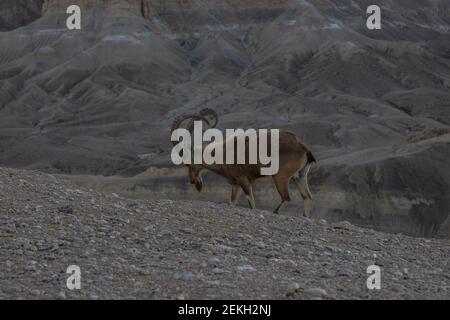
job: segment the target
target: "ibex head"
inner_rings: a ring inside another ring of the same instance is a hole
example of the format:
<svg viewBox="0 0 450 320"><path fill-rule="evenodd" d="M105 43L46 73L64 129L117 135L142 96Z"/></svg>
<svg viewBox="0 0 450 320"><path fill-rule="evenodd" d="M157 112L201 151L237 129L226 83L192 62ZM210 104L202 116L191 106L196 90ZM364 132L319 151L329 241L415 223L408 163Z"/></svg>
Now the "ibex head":
<svg viewBox="0 0 450 320"><path fill-rule="evenodd" d="M204 109L199 112L194 114L182 115L174 120L171 131L172 132L180 128L185 121L190 120L188 125L188 129L192 134L193 130L195 121L203 121L207 123L210 128L216 127L218 123L218 116L216 112L210 109ZM203 181L200 172L204 169L203 165L191 164L187 165L189 173L190 184L194 184L199 193L203 188Z"/></svg>
<svg viewBox="0 0 450 320"><path fill-rule="evenodd" d="M203 166L201 165L188 165L188 167L190 183L194 185L198 192L201 192L203 188L203 180L200 174L203 169Z"/></svg>

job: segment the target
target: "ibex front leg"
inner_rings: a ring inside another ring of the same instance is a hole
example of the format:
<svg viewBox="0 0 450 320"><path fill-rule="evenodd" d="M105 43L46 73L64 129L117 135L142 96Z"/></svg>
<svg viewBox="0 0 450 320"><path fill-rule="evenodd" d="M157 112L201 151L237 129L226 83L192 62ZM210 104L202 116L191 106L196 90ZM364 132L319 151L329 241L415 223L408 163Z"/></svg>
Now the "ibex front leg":
<svg viewBox="0 0 450 320"><path fill-rule="evenodd" d="M241 186L243 190L246 195L248 201L251 208L252 209L256 209L256 207L251 183L247 180L245 180L241 182Z"/></svg>
<svg viewBox="0 0 450 320"><path fill-rule="evenodd" d="M311 217L312 203L313 205L312 200L313 198L311 192L309 188L308 179L308 173L310 169L310 164L309 164L299 173L299 177L294 179L294 181L296 184L304 201L304 211L303 215L306 217Z"/></svg>
<svg viewBox="0 0 450 320"><path fill-rule="evenodd" d="M236 206L237 203L239 198L241 187L238 185L232 185L232 192L229 203L232 207Z"/></svg>

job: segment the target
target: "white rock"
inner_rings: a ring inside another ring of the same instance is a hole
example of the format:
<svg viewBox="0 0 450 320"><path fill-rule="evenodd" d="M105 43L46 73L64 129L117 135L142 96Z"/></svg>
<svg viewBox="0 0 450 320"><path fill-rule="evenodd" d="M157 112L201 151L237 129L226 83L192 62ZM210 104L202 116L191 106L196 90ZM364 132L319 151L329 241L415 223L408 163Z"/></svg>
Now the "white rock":
<svg viewBox="0 0 450 320"><path fill-rule="evenodd" d="M215 274L222 274L226 272L222 269L218 268L215 268L211 271Z"/></svg>
<svg viewBox="0 0 450 320"><path fill-rule="evenodd" d="M324 289L320 288L312 288L305 290L305 294L306 293L312 296L319 297L327 296L327 292Z"/></svg>
<svg viewBox="0 0 450 320"><path fill-rule="evenodd" d="M237 269L239 272L255 272L256 270L255 268L249 265L241 265L243 266L238 266Z"/></svg>
<svg viewBox="0 0 450 320"><path fill-rule="evenodd" d="M334 223L332 224L332 228L335 229L350 230L351 228L351 223L347 221L342 221L340 222Z"/></svg>
<svg viewBox="0 0 450 320"><path fill-rule="evenodd" d="M179 273L175 274L175 279L179 280L188 281L194 281L198 279L200 277L196 274L191 272L182 272L184 273Z"/></svg>

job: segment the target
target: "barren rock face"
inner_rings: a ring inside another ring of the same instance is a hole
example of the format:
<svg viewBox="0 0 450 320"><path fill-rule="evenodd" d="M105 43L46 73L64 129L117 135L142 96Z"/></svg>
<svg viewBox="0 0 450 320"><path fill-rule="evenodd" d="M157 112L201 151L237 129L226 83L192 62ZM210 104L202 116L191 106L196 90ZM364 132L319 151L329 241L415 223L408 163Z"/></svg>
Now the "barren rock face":
<svg viewBox="0 0 450 320"><path fill-rule="evenodd" d="M171 167L169 129L174 116L208 107L221 113L221 128L251 127L291 129L308 143L320 160L312 171L311 182L316 198L315 215L331 219L345 219L386 229L422 235L448 235L449 190L450 186L448 155L450 136L444 133L409 145L405 140L422 132L447 132L450 124L450 2L441 0L378 1L382 9L382 30L371 31L366 28L367 1L288 1L155 1L112 0L108 1L49 0L44 3L42 17L31 23L21 22L22 28L0 34L0 164L63 173L136 175L151 167ZM159 198L199 198L175 173L173 178L159 178L145 182L143 194ZM66 30L66 7L76 3L82 8L82 30ZM230 192L211 176L202 199L222 200ZM272 186L261 186L259 202L267 208L275 207L279 199ZM22 2L1 2L9 9L0 11L1 22ZM291 205L291 212L301 212L298 203Z"/></svg>
<svg viewBox="0 0 450 320"><path fill-rule="evenodd" d="M143 15L144 9L148 10L148 6L151 5L150 1L144 0L103 0L99 1L91 0L44 0L43 10L44 14L47 13L64 12L71 5L77 5L84 10L127 10L131 13L137 15Z"/></svg>
<svg viewBox="0 0 450 320"><path fill-rule="evenodd" d="M35 20L41 16L42 12L42 5L45 0L2 0L0 3L0 31L8 31L27 24Z"/></svg>

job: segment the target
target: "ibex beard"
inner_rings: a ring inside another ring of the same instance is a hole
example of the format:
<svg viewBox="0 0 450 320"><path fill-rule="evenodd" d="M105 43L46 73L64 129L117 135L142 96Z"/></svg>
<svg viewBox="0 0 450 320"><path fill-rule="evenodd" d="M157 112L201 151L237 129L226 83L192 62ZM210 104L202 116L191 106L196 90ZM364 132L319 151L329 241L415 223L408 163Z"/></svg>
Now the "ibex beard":
<svg viewBox="0 0 450 320"><path fill-rule="evenodd" d="M177 165L225 165L259 165L260 173L263 176L272 176L278 173L279 169L279 129L273 129L269 130L265 129L249 129L245 131L242 129L227 129L225 140L221 131L217 129L209 129L203 132L203 121L194 121L194 137L192 146L192 137L191 132L186 129L180 128L176 130L172 133L172 142L180 142L173 148L171 156L173 163ZM206 146L205 143L210 142Z"/></svg>

